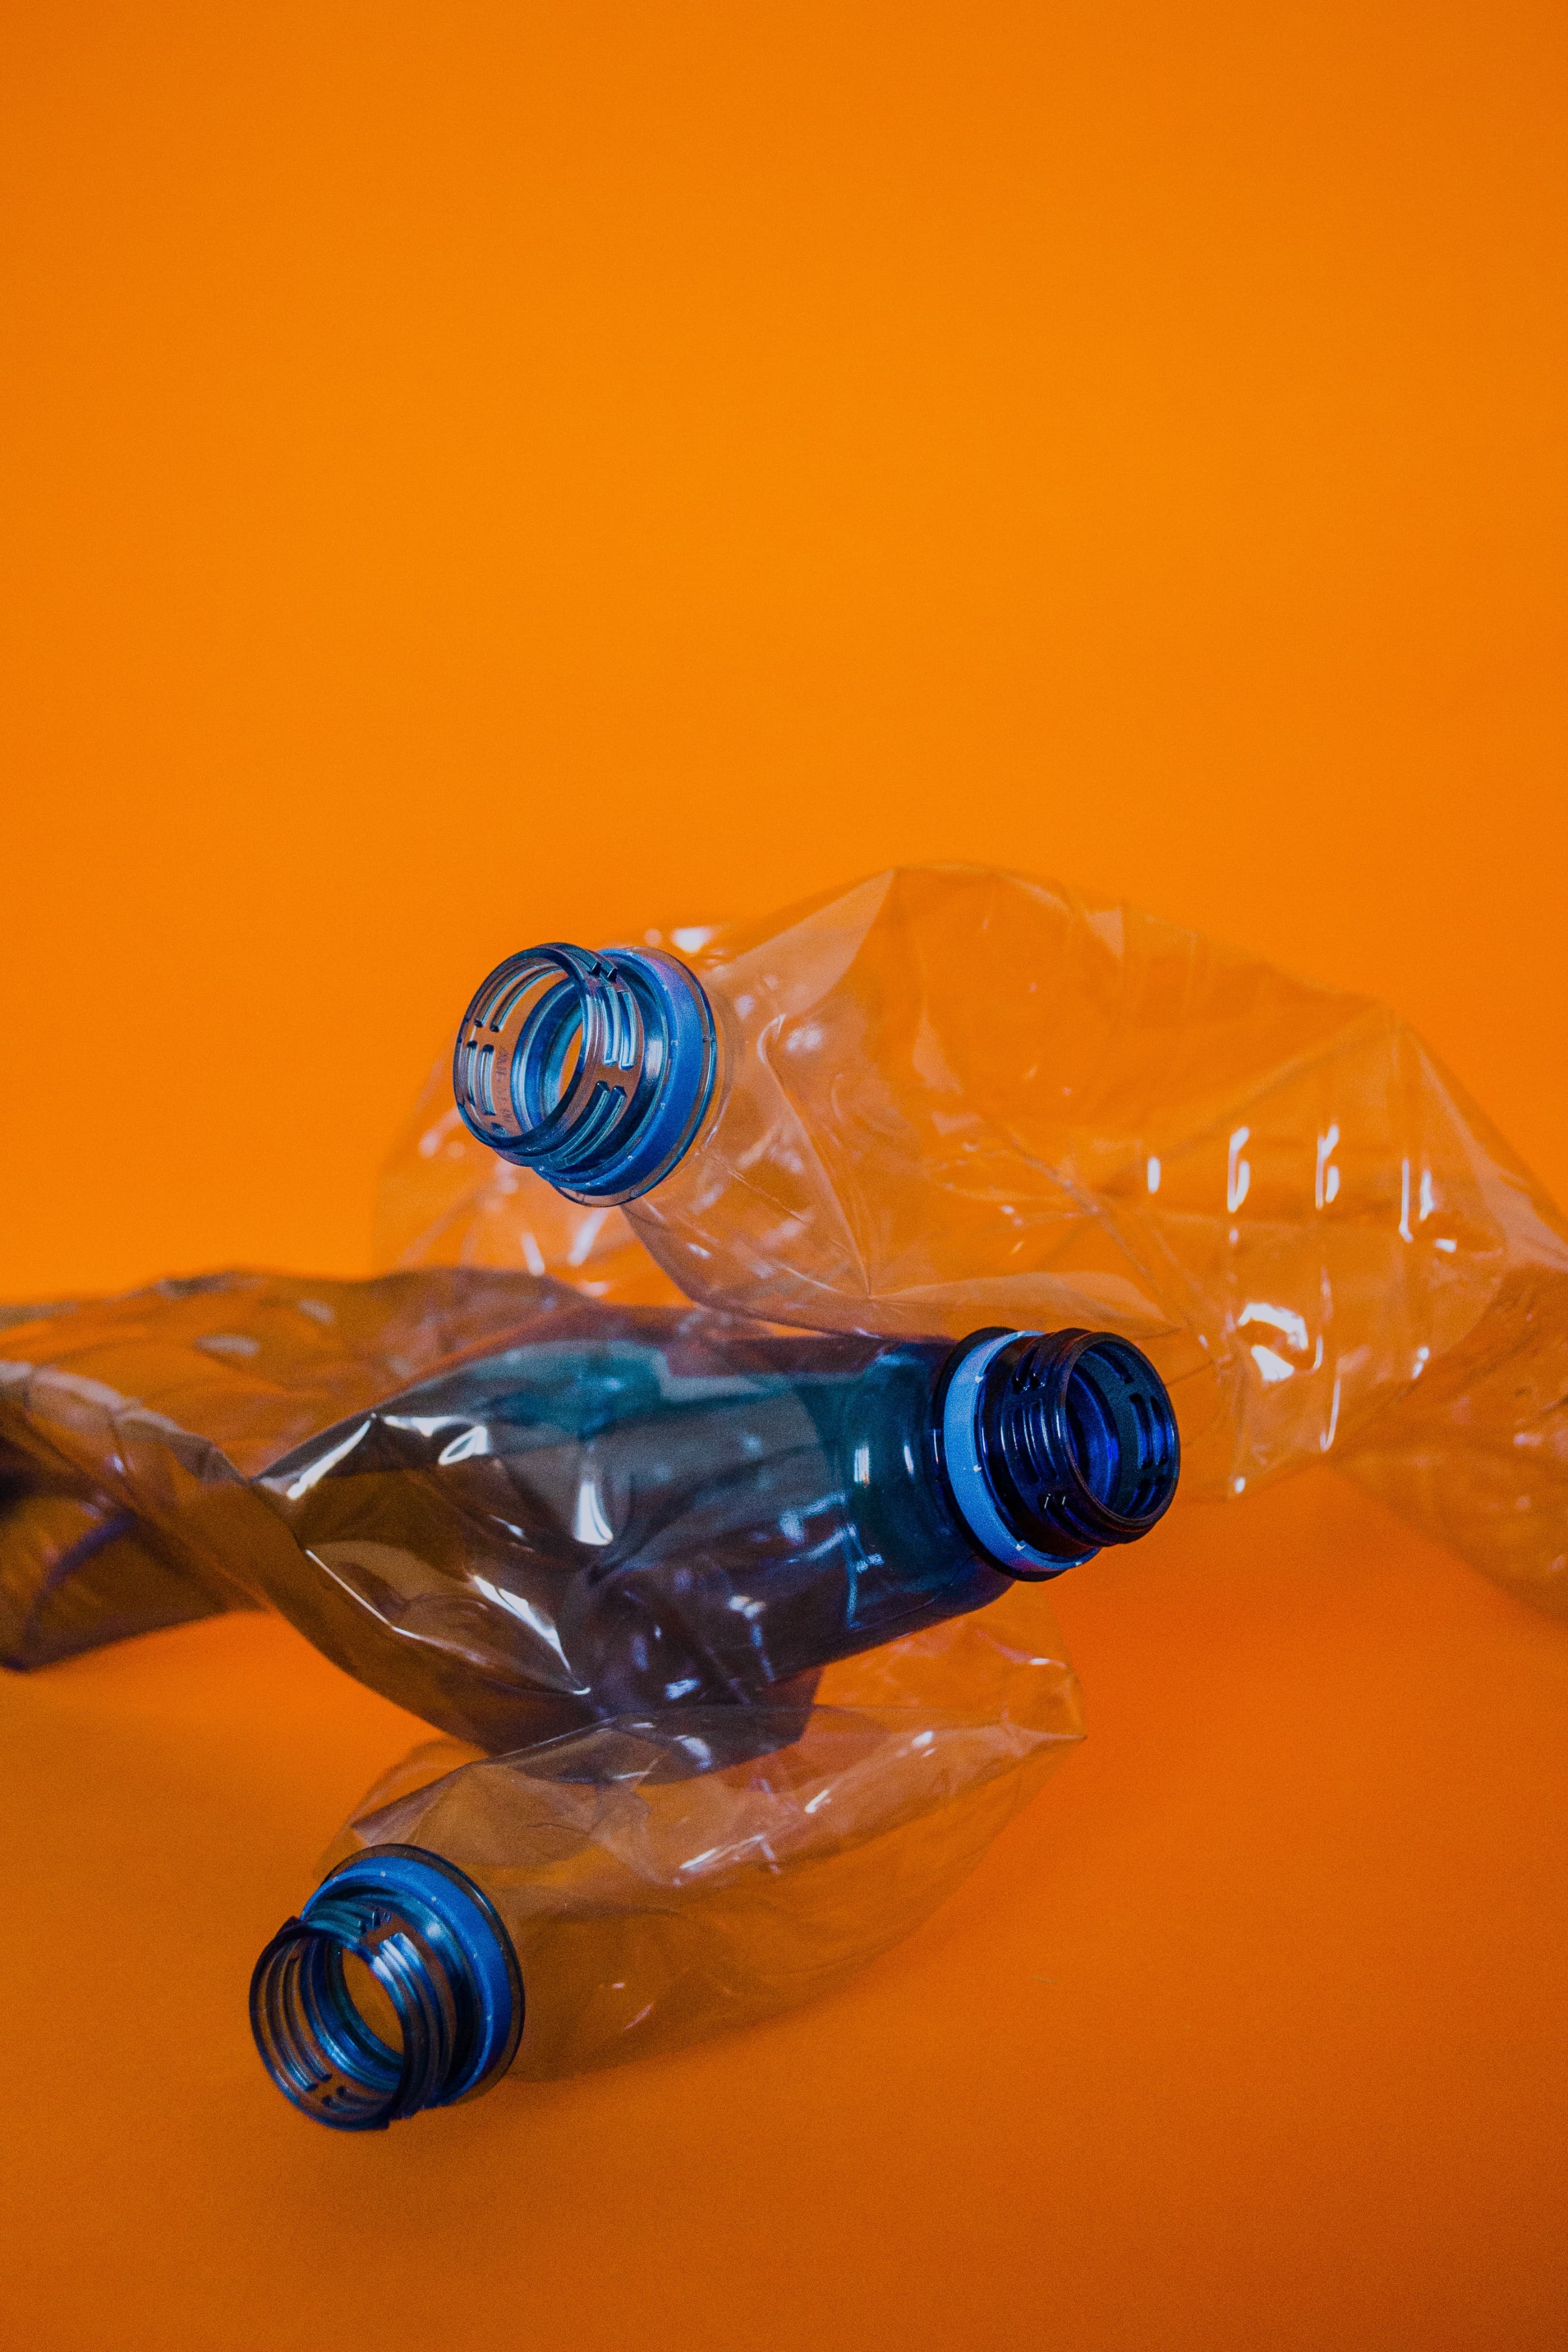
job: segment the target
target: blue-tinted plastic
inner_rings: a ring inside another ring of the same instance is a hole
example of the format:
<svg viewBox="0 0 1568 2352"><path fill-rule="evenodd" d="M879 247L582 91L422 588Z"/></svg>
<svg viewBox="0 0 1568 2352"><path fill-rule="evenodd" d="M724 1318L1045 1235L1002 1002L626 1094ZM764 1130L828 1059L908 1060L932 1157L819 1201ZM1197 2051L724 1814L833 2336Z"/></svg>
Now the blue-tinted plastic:
<svg viewBox="0 0 1568 2352"><path fill-rule="evenodd" d="M251 1986L251 2023L258 2049L273 2081L306 2115L336 2129L374 2130L428 2107L450 2105L481 2092L510 2064L524 2021L524 1993L511 1942L488 1900L456 1865L419 1849L387 1846L349 1860L327 1876L298 1919L288 1921L257 1961ZM374 2031L355 2004L343 1972L347 1956L361 1960L382 1988L396 2015L402 2047L397 2049Z"/></svg>
<svg viewBox="0 0 1568 2352"><path fill-rule="evenodd" d="M709 1000L695 975L675 959L653 950L591 951L553 942L509 957L481 984L463 1021L455 1055L453 1082L457 1106L473 1134L505 1158L536 1171L570 1198L584 1202L622 1203L650 1190L685 1155L714 1095L717 1066L717 1034Z"/></svg>
<svg viewBox="0 0 1568 2352"><path fill-rule="evenodd" d="M976 1344L951 1370L946 1387L941 1421L944 1465L958 1509L984 1550L1017 1576L1033 1580L1050 1578L1092 1556L1093 1546L1065 1555L1047 1551L1016 1535L999 1510L993 1473L988 1466L981 1428L987 1373L997 1356L1016 1335L1007 1331Z"/></svg>
<svg viewBox="0 0 1568 2352"><path fill-rule="evenodd" d="M1089 1482L1064 1457L1057 1485L1080 1496L1078 1521L1030 1502L1024 1436L1042 1461L1053 1442L1044 1391L976 1424L976 1462L961 1492L944 1459L944 1400L971 1343L775 1334L697 1313L581 1306L553 1315L547 1331L407 1391L382 1409L329 1430L269 1470L261 1487L321 1570L324 1609L305 1626L323 1647L382 1688L394 1686L379 1650L444 1679L446 1703L421 1708L495 1750L553 1736L593 1719L683 1705L806 1701L815 1673L837 1659L988 1603L1018 1574L1051 1574L1093 1549L1082 1514L1099 1509L1100 1540L1127 1541L1157 1517L1113 1523L1103 1465ZM1143 1367L1170 1430L1161 1507L1175 1486L1174 1424L1155 1374ZM977 1482L990 1481L991 1517L976 1509Z"/></svg>
<svg viewBox="0 0 1568 2352"><path fill-rule="evenodd" d="M675 1706L788 1697L831 1660L993 1600L1009 1580L981 1553L949 1499L931 1447L931 1406L948 1344L771 1335L678 1309L605 1309L586 1304L552 1316L548 1332L412 1389L382 1411L329 1430L271 1468L262 1486L300 1544L359 1604L343 1629L361 1649L382 1633L406 1656L418 1650L462 1692L444 1719L494 1750L547 1738L597 1718Z"/></svg>

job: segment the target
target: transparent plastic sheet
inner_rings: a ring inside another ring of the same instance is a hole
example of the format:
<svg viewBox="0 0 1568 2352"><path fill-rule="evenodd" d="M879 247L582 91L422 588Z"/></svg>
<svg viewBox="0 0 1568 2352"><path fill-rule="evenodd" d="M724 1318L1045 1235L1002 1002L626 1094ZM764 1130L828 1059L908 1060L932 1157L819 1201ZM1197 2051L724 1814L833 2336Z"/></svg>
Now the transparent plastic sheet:
<svg viewBox="0 0 1568 2352"><path fill-rule="evenodd" d="M469 1134L453 1103L450 1054L443 1052L422 1089L413 1115L389 1158L378 1186L372 1260L377 1271L402 1271L434 1265L485 1266L552 1276L591 1297L628 1304L675 1304L685 1295L643 1246L620 1207L571 1202L530 1171L509 1166Z"/></svg>
<svg viewBox="0 0 1568 2352"><path fill-rule="evenodd" d="M1082 1734L1077 1690L1041 1591L1020 1586L988 1610L831 1666L809 1712L757 1710L748 1744L765 1751L725 1760L736 1744L733 1712L698 1707L617 1721L494 1759L448 1741L418 1749L370 1792L324 1858L324 1869L380 1847L416 1847L455 1864L493 1903L517 1955L527 2001L513 2074L537 2080L619 2063L761 2018L824 1992L915 1929L971 1870L992 1840Z"/></svg>
<svg viewBox="0 0 1568 2352"><path fill-rule="evenodd" d="M711 1106L683 1159L619 1212L672 1279L702 1302L805 1328L956 1333L989 1321L1042 1328L1087 1323L1125 1334L1157 1362L1177 1402L1189 1496L1234 1496L1325 1455L1476 1566L1541 1606L1568 1611L1568 1233L1558 1212L1463 1091L1402 1020L1368 1000L1305 982L1176 925L1048 883L975 867L899 869L711 938L700 961L723 1066Z"/></svg>

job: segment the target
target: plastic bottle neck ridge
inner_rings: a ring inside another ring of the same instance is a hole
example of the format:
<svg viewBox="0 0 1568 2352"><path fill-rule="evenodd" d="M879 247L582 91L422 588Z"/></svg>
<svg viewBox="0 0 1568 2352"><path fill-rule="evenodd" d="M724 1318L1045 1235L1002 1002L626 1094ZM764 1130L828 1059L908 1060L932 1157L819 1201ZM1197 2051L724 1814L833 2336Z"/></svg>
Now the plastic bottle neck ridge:
<svg viewBox="0 0 1568 2352"><path fill-rule="evenodd" d="M1071 1330L1049 1334L1002 1331L970 1335L950 1359L937 1399L942 1457L951 1492L971 1532L992 1560L1018 1577L1039 1580L1086 1560L1101 1547L1134 1541L1148 1532L1174 1499L1179 1474L1179 1437L1168 1394L1155 1369L1137 1348L1113 1335Z"/></svg>
<svg viewBox="0 0 1568 2352"><path fill-rule="evenodd" d="M568 1197L583 1202L622 1202L646 1192L674 1167L689 1147L713 1097L717 1067L716 1031L711 1003L696 977L676 959L653 950L589 950L552 942L511 955L485 980L464 1017L454 1058L454 1092L461 1115L475 1136L510 1161L531 1168Z"/></svg>
<svg viewBox="0 0 1568 2352"><path fill-rule="evenodd" d="M525 1996L510 1940L487 1899L460 1870L421 1849L387 1845L350 1859L329 1874L298 1919L290 1920L262 1953L253 1976L250 1999L252 2028L264 2063L278 2089L311 2118L340 2130L375 2130L427 2107L449 2105L482 2091L509 2065L522 2028ZM392 2004L402 2042L396 2048L374 2030L351 1997L343 1964L350 1957L363 1964Z"/></svg>

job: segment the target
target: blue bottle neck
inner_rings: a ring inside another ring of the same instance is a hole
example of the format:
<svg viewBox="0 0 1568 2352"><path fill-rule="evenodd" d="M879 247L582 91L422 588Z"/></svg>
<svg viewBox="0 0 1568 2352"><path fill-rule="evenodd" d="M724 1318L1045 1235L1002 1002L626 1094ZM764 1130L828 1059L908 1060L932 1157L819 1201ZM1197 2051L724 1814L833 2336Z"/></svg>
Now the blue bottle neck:
<svg viewBox="0 0 1568 2352"><path fill-rule="evenodd" d="M589 950L553 942L513 954L486 979L465 1014L454 1057L454 1091L461 1115L476 1137L511 1162L530 1168L569 1198L583 1202L621 1203L641 1196L664 1179L690 1149L711 1102L717 1078L717 1033L712 1005L697 978L676 959L653 950Z"/></svg>
<svg viewBox="0 0 1568 2352"><path fill-rule="evenodd" d="M1002 1330L971 1334L949 1357L933 1402L934 1436L947 1490L971 1535L988 1558L1016 1578L1041 1580L1091 1558L1100 1548L1134 1541L1150 1531L1174 1498L1179 1475L1179 1437L1168 1394L1155 1367L1134 1345L1112 1335L1072 1330L1046 1334Z"/></svg>
<svg viewBox="0 0 1568 2352"><path fill-rule="evenodd" d="M455 2104L491 2085L512 2062L523 2023L524 1992L510 1939L488 1900L460 1869L423 1849L388 1845L350 1858L329 1874L298 1919L290 1920L261 1954L251 1984L251 2025L264 2063L278 2089L311 2118L340 2130L374 2130L428 2107ZM375 2032L352 1998L343 1965L350 1958L368 1969L395 2014L400 2048Z"/></svg>

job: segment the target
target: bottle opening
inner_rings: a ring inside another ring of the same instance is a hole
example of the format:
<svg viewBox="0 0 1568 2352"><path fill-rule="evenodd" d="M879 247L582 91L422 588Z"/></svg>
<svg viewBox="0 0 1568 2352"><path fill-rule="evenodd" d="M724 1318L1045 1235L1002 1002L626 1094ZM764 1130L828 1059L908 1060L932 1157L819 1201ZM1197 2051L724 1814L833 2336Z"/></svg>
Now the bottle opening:
<svg viewBox="0 0 1568 2352"><path fill-rule="evenodd" d="M1069 1462L1095 1507L1143 1533L1161 1516L1174 1496L1179 1463L1179 1444L1167 1392L1148 1360L1126 1342L1105 1337L1090 1339L1068 1368L1060 1402ZM1107 1534L1104 1540L1129 1540L1133 1537Z"/></svg>
<svg viewBox="0 0 1568 2352"><path fill-rule="evenodd" d="M519 1034L511 1087L524 1128L534 1132L549 1125L568 1101L583 1062L585 1012L580 992L557 974L540 975L518 998Z"/></svg>
<svg viewBox="0 0 1568 2352"><path fill-rule="evenodd" d="M713 1097L717 1069L716 1031L711 1005L696 976L675 959L653 950L589 951L556 942L521 951L497 968L477 991L460 1028L454 1061L454 1093L469 1130L505 1159L531 1168L570 1198L585 1202L622 1202L653 1189L689 1149Z"/></svg>
<svg viewBox="0 0 1568 2352"><path fill-rule="evenodd" d="M1167 1391L1154 1367L1136 1347L1113 1335L1071 1330L1052 1334L997 1332L970 1335L950 1359L937 1399L942 1457L950 1489L971 1532L995 1562L1019 1577L1047 1577L1086 1559L1103 1546L1136 1540L1150 1530L1173 1500L1179 1475L1179 1437Z"/></svg>
<svg viewBox="0 0 1568 2352"><path fill-rule="evenodd" d="M298 1918L288 1921L258 1959L251 1988L251 2025L264 2064L279 2089L308 2116L336 2129L374 2130L428 2107L452 2104L486 2089L512 2062L524 2017L523 1991L509 1938L486 1898L459 1869L415 1848L382 1847L352 1858L329 1875Z"/></svg>
<svg viewBox="0 0 1568 2352"><path fill-rule="evenodd" d="M354 1949L344 1949L340 1954L345 1994L364 2030L401 2063L403 2047L402 2026L395 2004L371 1968Z"/></svg>

